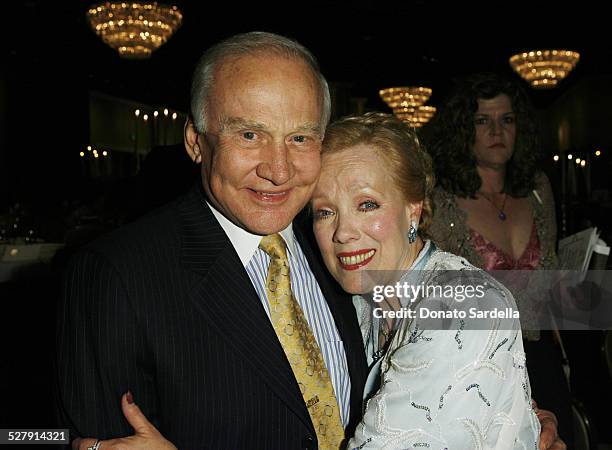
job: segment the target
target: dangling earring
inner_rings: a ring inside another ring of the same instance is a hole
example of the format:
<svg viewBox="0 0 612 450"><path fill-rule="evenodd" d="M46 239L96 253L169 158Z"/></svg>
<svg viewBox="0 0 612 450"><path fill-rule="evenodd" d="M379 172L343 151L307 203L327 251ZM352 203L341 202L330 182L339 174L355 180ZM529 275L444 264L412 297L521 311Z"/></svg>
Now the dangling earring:
<svg viewBox="0 0 612 450"><path fill-rule="evenodd" d="M408 240L410 244L416 242L417 236L417 226L416 222L412 219L411 224L409 230L407 234Z"/></svg>

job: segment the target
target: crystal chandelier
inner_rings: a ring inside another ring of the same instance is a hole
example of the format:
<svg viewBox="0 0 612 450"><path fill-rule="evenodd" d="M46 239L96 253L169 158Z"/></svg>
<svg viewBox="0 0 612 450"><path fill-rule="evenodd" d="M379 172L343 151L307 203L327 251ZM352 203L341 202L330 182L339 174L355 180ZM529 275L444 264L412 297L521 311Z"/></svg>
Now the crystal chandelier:
<svg viewBox="0 0 612 450"><path fill-rule="evenodd" d="M118 51L121 57L133 59L142 59L150 57L153 51L165 43L180 26L182 21L182 14L176 6L168 6L155 2L151 3L133 2L106 2L90 8L86 13L91 27L106 44Z"/></svg>
<svg viewBox="0 0 612 450"><path fill-rule="evenodd" d="M417 107L422 105L427 102L432 93L431 88L421 87L393 87L378 91L380 96L390 108L405 107Z"/></svg>
<svg viewBox="0 0 612 450"><path fill-rule="evenodd" d="M385 89L379 91L379 95L392 110L395 116L406 122L411 126L417 128L428 122L432 118L436 110L433 106L423 106L429 99L432 93L432 89L425 87L393 87Z"/></svg>
<svg viewBox="0 0 612 450"><path fill-rule="evenodd" d="M577 63L580 56L577 52L566 50L534 50L527 52L520 53L511 57L509 61L513 69L524 79L530 83L533 88L542 89L551 88L557 85L558 82L567 76Z"/></svg>
<svg viewBox="0 0 612 450"><path fill-rule="evenodd" d="M436 112L436 108L431 106L419 106L415 108L407 107L401 107L393 109L394 115L400 119L406 122L415 128L418 128L422 126L430 120Z"/></svg>

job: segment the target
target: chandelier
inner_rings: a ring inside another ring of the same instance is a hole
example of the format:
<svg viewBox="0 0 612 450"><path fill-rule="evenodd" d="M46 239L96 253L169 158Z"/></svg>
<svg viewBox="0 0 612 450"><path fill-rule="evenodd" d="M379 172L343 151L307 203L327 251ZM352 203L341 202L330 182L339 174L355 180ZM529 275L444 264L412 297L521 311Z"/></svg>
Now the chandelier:
<svg viewBox="0 0 612 450"><path fill-rule="evenodd" d="M429 99L432 93L432 89L425 87L393 87L385 89L379 91L379 95L392 110L395 116L404 121L414 128L420 127L431 119L435 113L436 109L431 106L423 106Z"/></svg>
<svg viewBox="0 0 612 450"><path fill-rule="evenodd" d="M519 53L510 58L509 62L513 69L534 88L540 89L553 88L561 80L565 78L578 62L580 56L577 52L566 50L535 50L527 52Z"/></svg>
<svg viewBox="0 0 612 450"><path fill-rule="evenodd" d="M401 107L393 109L394 115L400 119L406 122L415 128L418 128L422 126L430 120L436 112L436 108L431 106L419 106L415 108L407 107Z"/></svg>
<svg viewBox="0 0 612 450"><path fill-rule="evenodd" d="M422 105L428 100L432 93L431 88L421 87L393 87L378 91L380 96L390 108L405 107L417 107Z"/></svg>
<svg viewBox="0 0 612 450"><path fill-rule="evenodd" d="M133 2L106 2L92 7L88 10L87 15L90 25L95 32L108 45L118 51L121 57L133 59L140 59L149 58L153 52L169 39L180 26L182 21L182 14L176 6L167 6L156 2L148 3L131 1Z"/></svg>

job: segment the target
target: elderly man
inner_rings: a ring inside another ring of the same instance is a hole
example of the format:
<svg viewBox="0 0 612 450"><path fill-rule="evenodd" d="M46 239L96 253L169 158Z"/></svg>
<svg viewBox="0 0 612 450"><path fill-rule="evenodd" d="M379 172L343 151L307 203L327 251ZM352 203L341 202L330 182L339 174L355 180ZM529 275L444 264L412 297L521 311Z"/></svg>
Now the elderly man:
<svg viewBox="0 0 612 450"><path fill-rule="evenodd" d="M351 302L326 273L317 251L307 244L309 225L291 224L309 200L319 174L321 141L331 112L328 86L309 50L288 39L267 33L249 33L232 37L206 51L195 71L192 89L192 118L185 127L185 146L190 157L202 166L202 185L183 198L87 247L74 261L67 275L59 333L59 393L64 423L78 435L106 439L133 434L120 408L130 417L138 434L156 433L128 404L133 396L143 412L161 433L181 449L299 449L306 448L339 449L345 432L351 436L360 417L362 391L367 370L361 336ZM99 448L99 441L82 440L81 447ZM115 447L118 440L103 443L102 450ZM130 390L131 394L118 403L121 394Z"/></svg>
<svg viewBox="0 0 612 450"><path fill-rule="evenodd" d="M63 422L79 435L109 438L133 433L124 418L118 400L128 389L151 422L179 448L259 448L263 449L338 448L345 426L351 434L359 418L366 365L361 337L351 302L329 278L315 250L305 243L306 235L291 223L308 202L319 174L321 141L330 115L329 90L313 56L304 47L288 39L266 33L251 33L231 38L206 51L195 71L192 90L192 118L185 127L186 152L202 166L202 185L183 198L85 248L73 262L66 278L59 333L59 392ZM291 278L289 306L280 303L273 291Z"/></svg>

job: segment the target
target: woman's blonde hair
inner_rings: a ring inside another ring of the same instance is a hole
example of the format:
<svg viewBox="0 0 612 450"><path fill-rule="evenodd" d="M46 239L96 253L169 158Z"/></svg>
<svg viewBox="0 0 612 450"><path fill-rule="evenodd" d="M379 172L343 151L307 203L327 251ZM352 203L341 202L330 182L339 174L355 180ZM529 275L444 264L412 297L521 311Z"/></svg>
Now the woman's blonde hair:
<svg viewBox="0 0 612 450"><path fill-rule="evenodd" d="M322 149L322 155L337 153L348 148L360 145L367 145L384 161L390 181L402 192L409 203L423 202L419 229L420 233L425 235L433 214L431 195L435 182L431 158L421 145L414 130L405 123L394 116L389 114L371 112L363 115L345 117L331 124L326 131Z"/></svg>

